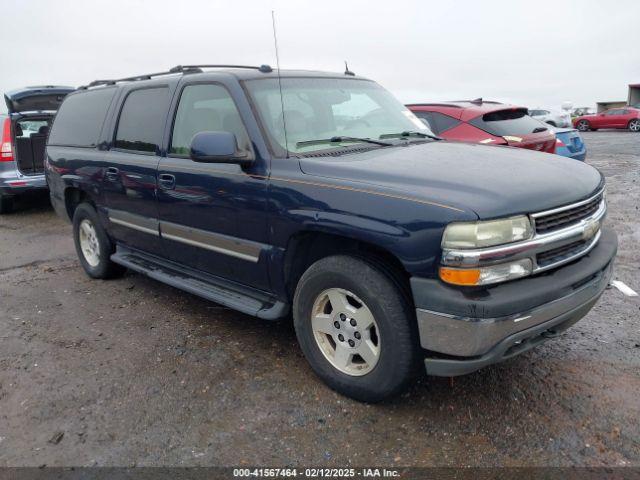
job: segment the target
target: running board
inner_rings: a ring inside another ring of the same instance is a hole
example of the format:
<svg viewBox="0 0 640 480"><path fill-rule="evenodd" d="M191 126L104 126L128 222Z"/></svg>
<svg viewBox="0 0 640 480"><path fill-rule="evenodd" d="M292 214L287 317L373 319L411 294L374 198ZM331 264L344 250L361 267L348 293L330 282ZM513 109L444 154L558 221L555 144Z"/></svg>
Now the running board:
<svg viewBox="0 0 640 480"><path fill-rule="evenodd" d="M218 277L203 273L142 252L118 245L116 251L111 257L112 261L132 270L169 285L246 314L269 320L281 318L287 315L289 311L289 305L274 298L265 293L227 281Z"/></svg>

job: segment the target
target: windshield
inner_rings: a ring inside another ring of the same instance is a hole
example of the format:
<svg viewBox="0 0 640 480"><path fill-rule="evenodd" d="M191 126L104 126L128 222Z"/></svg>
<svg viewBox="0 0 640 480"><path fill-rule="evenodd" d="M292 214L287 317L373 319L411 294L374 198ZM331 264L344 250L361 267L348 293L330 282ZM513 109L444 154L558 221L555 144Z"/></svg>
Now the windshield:
<svg viewBox="0 0 640 480"><path fill-rule="evenodd" d="M471 124L495 136L501 136L524 135L541 132L547 130L546 125L528 115L526 109L510 109L508 110L503 110L487 113L470 121Z"/></svg>
<svg viewBox="0 0 640 480"><path fill-rule="evenodd" d="M427 126L387 91L373 81L354 79L315 78L282 78L282 102L277 79L249 80L246 84L274 149L281 155L287 151L299 154L344 148L359 143L365 143L372 148L379 148L385 145L368 143L363 139L376 140L405 132L420 132L433 135Z"/></svg>

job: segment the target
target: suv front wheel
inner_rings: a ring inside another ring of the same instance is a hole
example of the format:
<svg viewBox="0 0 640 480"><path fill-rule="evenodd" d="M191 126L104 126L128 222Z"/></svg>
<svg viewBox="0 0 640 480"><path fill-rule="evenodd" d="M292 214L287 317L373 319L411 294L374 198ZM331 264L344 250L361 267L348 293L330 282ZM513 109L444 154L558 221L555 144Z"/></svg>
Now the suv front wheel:
<svg viewBox="0 0 640 480"><path fill-rule="evenodd" d="M373 402L381 401L398 393L405 387L414 374L419 363L419 346L417 328L413 311L394 278L372 263L352 256L338 255L322 259L310 266L299 281L294 298L293 312L296 334L302 349L313 370L333 389L345 395L362 401Z"/></svg>
<svg viewBox="0 0 640 480"><path fill-rule="evenodd" d="M99 221L97 213L92 205L88 203L82 203L76 209L73 216L73 236L78 257L83 268L90 277L102 279L111 278L121 275L127 269L110 261L110 256L115 250L114 246Z"/></svg>

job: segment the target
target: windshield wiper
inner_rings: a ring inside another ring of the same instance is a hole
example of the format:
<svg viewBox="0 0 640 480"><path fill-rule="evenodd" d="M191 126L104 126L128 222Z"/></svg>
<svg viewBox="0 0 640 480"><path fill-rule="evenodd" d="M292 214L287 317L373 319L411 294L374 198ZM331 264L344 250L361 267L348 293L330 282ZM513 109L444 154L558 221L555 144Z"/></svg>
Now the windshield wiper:
<svg viewBox="0 0 640 480"><path fill-rule="evenodd" d="M369 139L370 138L365 138L345 136L335 136L330 138L304 141L297 142L295 147L300 147L333 143L353 142L368 143L377 145L382 146L392 146L392 143Z"/></svg>
<svg viewBox="0 0 640 480"><path fill-rule="evenodd" d="M429 138L435 140L443 140L442 138L435 135L417 131L402 131L404 132L396 133L384 134L380 136L381 139L392 138L405 138L410 137Z"/></svg>

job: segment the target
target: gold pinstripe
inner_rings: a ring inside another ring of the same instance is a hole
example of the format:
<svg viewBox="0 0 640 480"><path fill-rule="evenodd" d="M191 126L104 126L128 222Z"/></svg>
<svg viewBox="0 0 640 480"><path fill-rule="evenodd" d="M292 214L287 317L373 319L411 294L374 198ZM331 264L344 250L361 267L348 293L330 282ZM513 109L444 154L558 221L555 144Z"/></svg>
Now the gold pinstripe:
<svg viewBox="0 0 640 480"><path fill-rule="evenodd" d="M343 190L369 194L409 201L438 207L448 209L459 212L465 212L463 210L450 206L439 203L401 195L345 186L319 183L306 180L290 179L279 177L269 177L260 175L241 173L229 172L221 170L194 168L179 165L178 169L183 170L190 170L203 173L218 173L220 174L255 178L260 179L308 185L324 188L330 188L339 190Z"/></svg>

